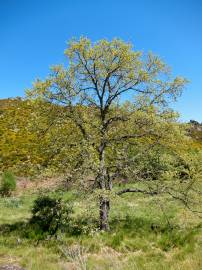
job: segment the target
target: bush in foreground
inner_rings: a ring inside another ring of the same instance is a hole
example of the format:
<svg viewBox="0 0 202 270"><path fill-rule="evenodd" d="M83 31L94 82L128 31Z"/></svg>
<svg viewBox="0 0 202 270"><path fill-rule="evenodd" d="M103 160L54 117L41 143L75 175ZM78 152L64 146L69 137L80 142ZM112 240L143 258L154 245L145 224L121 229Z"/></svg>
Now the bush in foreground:
<svg viewBox="0 0 202 270"><path fill-rule="evenodd" d="M34 225L35 229L36 230L41 234L55 235L59 229L62 229L69 226L70 220L70 215L72 212L72 208L70 204L68 202L64 201L60 198L59 199L48 197L50 196L41 195L43 196L39 196L34 202L34 205L32 209L32 217L30 221L30 224Z"/></svg>
<svg viewBox="0 0 202 270"><path fill-rule="evenodd" d="M8 172L4 172L1 179L0 190L0 194L3 196L11 196L12 192L15 191L16 187L16 179L12 172L6 171Z"/></svg>

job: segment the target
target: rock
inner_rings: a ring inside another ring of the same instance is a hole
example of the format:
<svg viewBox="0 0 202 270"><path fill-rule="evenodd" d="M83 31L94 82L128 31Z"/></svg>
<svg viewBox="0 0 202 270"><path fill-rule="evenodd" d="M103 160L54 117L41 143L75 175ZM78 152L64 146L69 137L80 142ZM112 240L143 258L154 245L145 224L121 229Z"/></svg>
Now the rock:
<svg viewBox="0 0 202 270"><path fill-rule="evenodd" d="M18 266L14 265L2 265L4 266L0 266L0 270L26 270Z"/></svg>

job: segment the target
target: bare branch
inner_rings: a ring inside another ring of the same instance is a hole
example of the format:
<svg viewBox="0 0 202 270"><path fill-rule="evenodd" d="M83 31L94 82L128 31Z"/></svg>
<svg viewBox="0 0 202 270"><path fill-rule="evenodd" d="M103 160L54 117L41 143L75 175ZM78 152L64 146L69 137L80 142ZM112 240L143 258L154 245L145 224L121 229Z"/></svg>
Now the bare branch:
<svg viewBox="0 0 202 270"><path fill-rule="evenodd" d="M124 189L116 193L117 195L121 195L125 193L141 193L147 195L153 195L151 196L156 195L160 194L156 191L150 191L139 189L135 189L127 188L125 189Z"/></svg>

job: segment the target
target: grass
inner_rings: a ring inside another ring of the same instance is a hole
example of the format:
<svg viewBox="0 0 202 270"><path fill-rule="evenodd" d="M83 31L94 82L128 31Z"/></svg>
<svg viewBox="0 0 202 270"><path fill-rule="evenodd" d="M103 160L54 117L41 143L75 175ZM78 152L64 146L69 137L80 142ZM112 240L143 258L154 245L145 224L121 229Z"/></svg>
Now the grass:
<svg viewBox="0 0 202 270"><path fill-rule="evenodd" d="M0 198L0 226L1 230L0 241L0 265L11 263L20 265L29 270L41 270L45 269L56 270L74 269L79 270L106 270L110 269L125 270L171 270L202 270L202 224L199 217L188 211L178 204L163 198L151 198L133 194L125 194L119 201L115 198L112 204L110 216L111 231L104 233L98 231L96 222L97 208L95 202L89 198L81 198L77 196L76 192L60 192L64 198L74 201L73 229L70 233L59 233L57 239L55 238L38 241L34 235L26 234L26 223L30 216L30 212L33 202L38 194L27 192L14 198Z"/></svg>

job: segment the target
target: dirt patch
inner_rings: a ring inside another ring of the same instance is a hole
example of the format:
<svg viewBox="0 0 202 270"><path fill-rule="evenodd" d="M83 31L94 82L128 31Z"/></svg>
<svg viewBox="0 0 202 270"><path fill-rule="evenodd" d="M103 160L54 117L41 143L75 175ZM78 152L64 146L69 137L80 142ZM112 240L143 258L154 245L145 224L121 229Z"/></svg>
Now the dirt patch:
<svg viewBox="0 0 202 270"><path fill-rule="evenodd" d="M54 178L47 178L32 180L30 180L26 178L18 178L17 181L17 191L16 189L17 194L21 194L22 192L26 191L49 190L54 190L60 186L61 186L63 181L61 178L56 177Z"/></svg>

